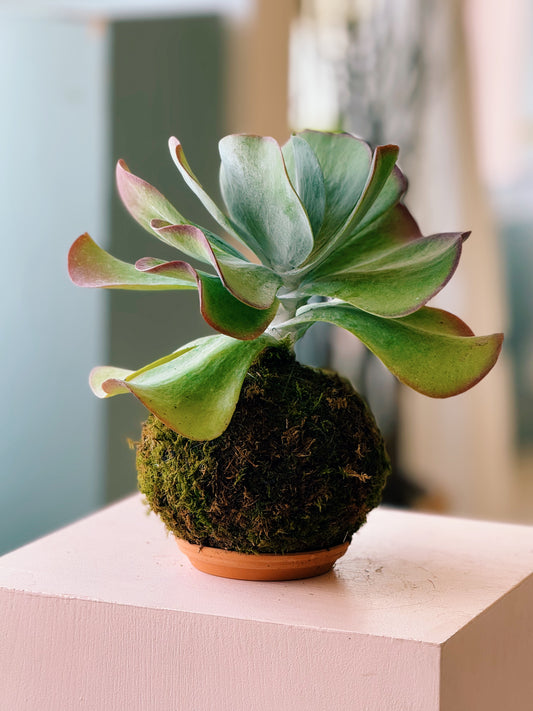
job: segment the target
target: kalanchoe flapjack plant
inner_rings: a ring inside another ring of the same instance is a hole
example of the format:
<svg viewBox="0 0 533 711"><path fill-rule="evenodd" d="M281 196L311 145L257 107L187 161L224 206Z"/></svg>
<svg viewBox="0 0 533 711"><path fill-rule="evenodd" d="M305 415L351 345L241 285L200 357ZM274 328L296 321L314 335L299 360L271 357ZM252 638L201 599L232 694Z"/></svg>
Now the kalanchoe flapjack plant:
<svg viewBox="0 0 533 711"><path fill-rule="evenodd" d="M303 367L294 361L293 346L316 321L328 322L352 332L403 382L427 396L446 397L466 391L493 367L501 347L501 333L477 338L457 316L425 305L447 283L457 266L466 232L424 236L402 201L407 182L396 164L398 147L386 144L372 152L367 143L350 134L307 131L292 136L282 148L270 137L230 135L220 141L220 182L225 212L207 195L190 168L179 141L170 139L170 152L183 178L222 228L225 239L187 220L154 187L132 174L122 160L116 165L119 194L132 216L153 235L206 267L205 271L180 260L170 262L146 256L132 266L111 256L84 234L73 244L68 259L72 281L81 286L154 290L198 289L202 317L219 333L193 341L157 361L135 371L112 367L96 367L89 378L93 390L100 398L131 392L153 413L145 424L137 452L138 486L171 531L189 543L241 552L292 553L345 545L380 499L390 465L379 430L364 401L346 382L334 375Z"/></svg>
<svg viewBox="0 0 533 711"><path fill-rule="evenodd" d="M119 161L116 174L119 193L130 214L154 236L207 266L208 271L197 269L184 261L165 261L146 256L132 266L109 255L86 234L78 238L69 254L69 274L75 283L82 286L145 290L198 289L202 316L220 334L195 340L157 361L135 371L112 367L96 367L90 376L91 388L100 398L131 392L164 423L189 439L208 440L218 437L230 422L247 370L261 352L283 340L297 341L315 321L325 321L344 328L359 338L401 382L431 397L447 397L463 392L477 383L495 364L502 342L501 333L476 338L468 326L453 314L424 305L444 287L455 271L467 233L448 233L424 236L402 201L408 183L396 164L399 149L394 145L378 146L373 153L367 143L350 134L306 131L292 136L281 149L273 138L233 134L220 140L220 185L227 212L223 212L204 190L190 168L178 139L169 139L171 155L182 176L227 235L258 257L252 261L229 241L187 220L153 187L129 171L124 161ZM326 302L310 303L310 297L328 297Z"/></svg>

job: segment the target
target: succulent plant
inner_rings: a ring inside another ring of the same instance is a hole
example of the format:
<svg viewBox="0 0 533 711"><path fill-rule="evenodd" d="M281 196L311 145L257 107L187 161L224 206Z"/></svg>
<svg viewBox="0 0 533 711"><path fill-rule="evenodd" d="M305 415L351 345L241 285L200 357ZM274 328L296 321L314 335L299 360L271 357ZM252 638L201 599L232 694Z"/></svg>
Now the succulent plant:
<svg viewBox="0 0 533 711"><path fill-rule="evenodd" d="M481 380L496 362L503 338L501 334L478 337L457 316L425 304L446 285L457 267L466 233L447 233L424 236L402 200L408 185L397 164L398 148L389 144L372 150L366 142L350 134L304 131L292 136L281 148L273 138L233 134L220 140L220 184L225 212L209 197L191 170L178 139L170 138L170 153L183 178L218 223L226 237L218 236L183 217L158 190L131 172L122 160L115 171L121 200L134 218L156 237L207 268L207 272L184 261L166 261L146 256L132 266L109 255L86 234L78 238L69 252L69 272L73 282L81 286L142 290L198 289L202 317L219 333L198 339L135 371L106 366L93 369L89 380L96 396L105 397L131 392L167 426L188 438L208 441L221 435L231 420L244 379L253 361L266 349L281 342L293 344L317 321L329 322L356 335L398 379L423 394L439 398L460 394Z"/></svg>

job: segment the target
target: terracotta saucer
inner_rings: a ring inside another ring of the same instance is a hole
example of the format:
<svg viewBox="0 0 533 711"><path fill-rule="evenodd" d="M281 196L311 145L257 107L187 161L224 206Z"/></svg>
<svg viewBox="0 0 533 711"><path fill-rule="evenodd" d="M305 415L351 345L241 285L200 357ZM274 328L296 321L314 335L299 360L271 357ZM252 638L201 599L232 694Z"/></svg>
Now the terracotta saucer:
<svg viewBox="0 0 533 711"><path fill-rule="evenodd" d="M345 543L331 548L301 553L281 555L267 554L247 554L196 545L181 539L176 539L181 552L187 556L194 567L203 572L216 576L234 579L260 581L275 581L300 579L321 575L332 569L334 562L345 553L350 543Z"/></svg>

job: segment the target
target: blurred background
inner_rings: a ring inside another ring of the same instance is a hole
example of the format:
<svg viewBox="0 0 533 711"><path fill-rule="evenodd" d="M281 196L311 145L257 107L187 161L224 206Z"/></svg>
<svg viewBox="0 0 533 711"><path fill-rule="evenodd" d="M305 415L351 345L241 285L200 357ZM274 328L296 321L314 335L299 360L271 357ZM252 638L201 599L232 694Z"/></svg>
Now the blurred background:
<svg viewBox="0 0 533 711"><path fill-rule="evenodd" d="M172 257L125 213L114 190L114 164L121 156L134 172L158 187L188 217L212 228L200 204L183 184L168 155L167 140L172 134L181 139L193 168L209 192L217 194L218 138L230 132L260 133L285 141L293 129L349 130L374 143L399 143L401 165L411 181L407 202L425 234L472 229L456 276L434 303L457 313L480 335L505 330L504 354L491 374L472 391L450 400L434 401L400 386L352 336L332 328L317 328L301 347L300 358L312 364L331 366L348 376L369 400L388 441L395 469L385 499L392 504L455 515L533 523L533 0L205 0L96 0L0 2L0 209L4 260L0 285L0 359L2 391L0 418L0 553L23 544L135 490L134 453L127 442L138 438L145 411L132 397L98 401L86 385L89 371L97 363L136 368L210 331L198 314L196 294L101 292L74 288L66 274L66 255L73 240L84 231L119 258L129 261L148 255Z"/></svg>

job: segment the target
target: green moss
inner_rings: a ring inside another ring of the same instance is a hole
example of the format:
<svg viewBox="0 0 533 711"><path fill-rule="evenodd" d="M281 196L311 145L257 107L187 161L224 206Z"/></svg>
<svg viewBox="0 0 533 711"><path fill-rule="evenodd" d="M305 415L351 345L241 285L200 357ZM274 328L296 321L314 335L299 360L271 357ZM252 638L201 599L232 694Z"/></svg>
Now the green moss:
<svg viewBox="0 0 533 711"><path fill-rule="evenodd" d="M137 451L138 485L153 510L160 515L168 529L178 536L194 543L244 552L284 553L318 549L343 543L364 523L368 512L379 503L390 466L381 435L366 404L347 382L336 375L299 365L286 347L267 349L252 366L245 379L236 411L227 430L214 441L198 442L182 437L151 415L145 424Z"/></svg>

